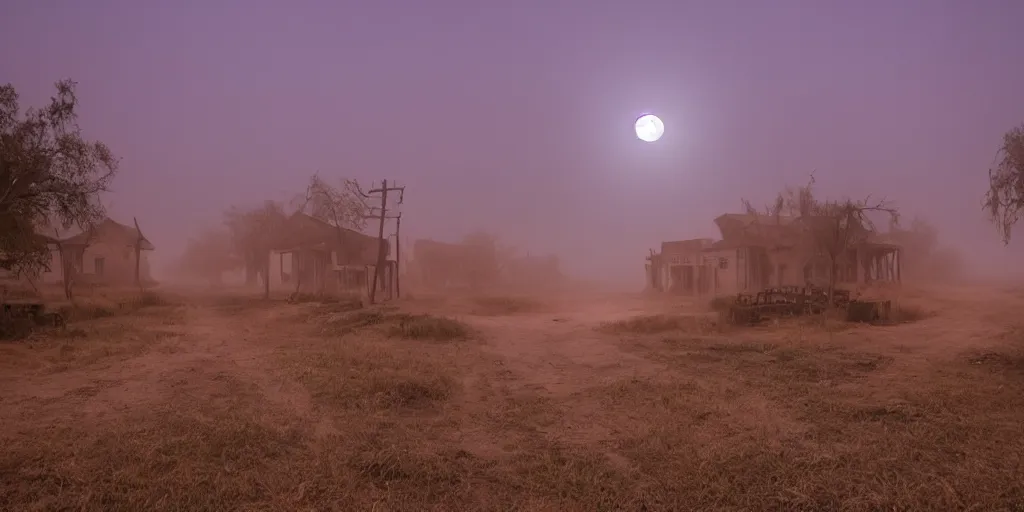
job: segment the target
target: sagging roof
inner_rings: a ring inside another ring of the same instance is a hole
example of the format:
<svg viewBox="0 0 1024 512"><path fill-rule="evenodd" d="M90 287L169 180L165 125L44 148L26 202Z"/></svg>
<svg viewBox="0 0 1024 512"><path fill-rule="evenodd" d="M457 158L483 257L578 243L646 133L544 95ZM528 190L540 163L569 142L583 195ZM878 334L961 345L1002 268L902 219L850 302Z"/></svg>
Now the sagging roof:
<svg viewBox="0 0 1024 512"><path fill-rule="evenodd" d="M133 246L138 242L140 237L139 232L136 228L121 224L107 217L104 220L83 232L62 240L61 245L87 245L97 242ZM143 236L139 245L141 250L155 251L154 245Z"/></svg>

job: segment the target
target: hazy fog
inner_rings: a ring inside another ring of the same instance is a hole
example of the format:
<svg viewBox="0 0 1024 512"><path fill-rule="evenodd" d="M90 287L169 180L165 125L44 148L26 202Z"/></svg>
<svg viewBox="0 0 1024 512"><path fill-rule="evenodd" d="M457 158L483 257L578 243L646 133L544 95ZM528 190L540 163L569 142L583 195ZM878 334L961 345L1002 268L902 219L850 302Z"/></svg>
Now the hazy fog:
<svg viewBox="0 0 1024 512"><path fill-rule="evenodd" d="M7 0L0 7L0 83L13 82L25 105L42 105L60 77L77 80L85 136L106 142L123 160L108 206L112 217L128 224L135 215L155 247L156 268L175 259L188 235L206 223L218 222L226 206L288 197L302 190L311 172L369 182L392 178L407 186L402 239L425 237L454 241L473 229L486 229L527 251L558 253L570 274L642 284L644 255L663 240L717 235L711 218L727 211L739 211L741 197L764 203L785 184L800 185L815 170L821 194L886 196L898 203L907 219L920 213L941 227L943 239L971 247L967 260L978 269L999 274L1024 258L1024 242L1005 249L980 208L988 168L1005 131L1024 121L1023 2L1013 0L816 2L808 1L605 2L482 2L439 0L428 2L230 1L170 2ZM645 111L659 114L668 126L665 137L655 145L638 141L631 130L634 118Z"/></svg>

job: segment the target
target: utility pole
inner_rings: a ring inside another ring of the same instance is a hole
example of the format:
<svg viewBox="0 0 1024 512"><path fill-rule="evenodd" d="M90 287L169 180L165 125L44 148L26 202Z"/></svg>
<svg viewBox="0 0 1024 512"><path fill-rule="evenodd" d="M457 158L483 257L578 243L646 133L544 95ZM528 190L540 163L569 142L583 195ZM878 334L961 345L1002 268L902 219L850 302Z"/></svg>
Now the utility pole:
<svg viewBox="0 0 1024 512"><path fill-rule="evenodd" d="M399 218L401 217L387 217L387 199L389 191L395 191L399 192L399 199L398 204L402 204L404 197L404 187L389 187L387 179L384 179L380 188L376 188L368 191L364 196L368 197L374 194L380 194L381 198L379 219L378 244L378 249L377 262L375 266L373 282L370 292L369 300L371 304L375 303L376 291L381 277L381 270L386 261L384 231L385 221L389 218Z"/></svg>

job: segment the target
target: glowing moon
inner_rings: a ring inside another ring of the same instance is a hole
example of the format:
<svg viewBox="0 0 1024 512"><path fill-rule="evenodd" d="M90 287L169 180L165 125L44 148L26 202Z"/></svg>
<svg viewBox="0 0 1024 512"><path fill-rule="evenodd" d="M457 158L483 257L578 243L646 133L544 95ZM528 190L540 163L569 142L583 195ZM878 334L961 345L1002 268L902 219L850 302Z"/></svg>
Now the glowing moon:
<svg viewBox="0 0 1024 512"><path fill-rule="evenodd" d="M635 123L635 131L638 138L646 142L655 142L663 136L665 128L663 121L655 115L651 114L647 114L638 118Z"/></svg>

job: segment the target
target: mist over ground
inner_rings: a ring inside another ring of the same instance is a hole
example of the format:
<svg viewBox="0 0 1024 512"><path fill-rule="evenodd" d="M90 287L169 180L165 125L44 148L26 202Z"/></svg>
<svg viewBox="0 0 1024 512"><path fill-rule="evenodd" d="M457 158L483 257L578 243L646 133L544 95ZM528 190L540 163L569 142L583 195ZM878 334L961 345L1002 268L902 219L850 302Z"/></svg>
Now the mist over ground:
<svg viewBox="0 0 1024 512"><path fill-rule="evenodd" d="M1024 510L1024 243L1024 132L1023 1L810 2L806 0L620 3L528 1L497 6L464 0L356 2L212 0L200 3L12 0L0 3L0 473L0 510L375 510L629 511L728 510ZM633 123L647 113L659 116L666 129L656 142Z"/></svg>
<svg viewBox="0 0 1024 512"><path fill-rule="evenodd" d="M743 197L760 205L786 185L801 185L813 171L823 196L889 197L908 219L921 215L938 227L942 240L963 249L972 272L981 276L1020 275L1021 245L1003 246L979 206L1001 134L1024 118L1024 71L1007 66L1023 43L1014 25L1024 7L1012 2L958 3L873 3L869 6L809 6L797 1L735 9L728 3L597 10L576 5L490 9L462 2L345 7L317 3L290 7L269 3L181 5L173 9L108 1L60 6L19 0L0 7L0 46L8 57L0 69L0 81L13 83L26 105L42 105L59 77L77 80L82 128L88 136L107 143L121 160L121 170L106 200L111 217L124 223L136 216L158 249L152 255L155 276L165 275L189 237L206 226L220 223L225 208L300 194L310 173L369 184L387 178L407 186L402 237L455 241L483 229L525 252L557 254L570 275L628 286L641 286L644 256L663 241L718 236L712 218L740 210ZM657 113L666 122L666 136L650 145L632 134L632 120L645 111Z"/></svg>

